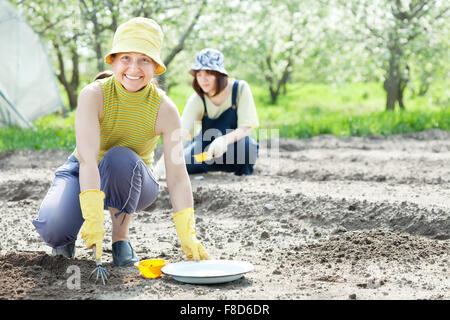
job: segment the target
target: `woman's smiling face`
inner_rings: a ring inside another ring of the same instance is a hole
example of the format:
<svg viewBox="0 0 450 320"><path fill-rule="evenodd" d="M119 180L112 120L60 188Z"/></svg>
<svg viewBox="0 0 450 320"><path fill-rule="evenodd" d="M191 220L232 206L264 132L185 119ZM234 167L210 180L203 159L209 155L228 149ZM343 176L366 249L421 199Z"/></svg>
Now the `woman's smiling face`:
<svg viewBox="0 0 450 320"><path fill-rule="evenodd" d="M115 76L120 82L125 89L131 92L137 92L146 86L152 78L155 72L157 65L151 58L144 54L136 52L117 53L112 58L112 62L111 66Z"/></svg>

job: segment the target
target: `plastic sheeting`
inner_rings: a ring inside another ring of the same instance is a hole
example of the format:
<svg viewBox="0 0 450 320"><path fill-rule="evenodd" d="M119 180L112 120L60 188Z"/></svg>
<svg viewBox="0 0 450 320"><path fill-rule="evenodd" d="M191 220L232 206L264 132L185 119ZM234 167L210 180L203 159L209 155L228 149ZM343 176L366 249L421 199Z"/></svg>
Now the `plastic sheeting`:
<svg viewBox="0 0 450 320"><path fill-rule="evenodd" d="M43 43L38 34L34 32L25 20L7 0L0 0L0 127L16 125L22 127L32 127L32 121L42 116L62 109L63 105L54 73Z"/></svg>

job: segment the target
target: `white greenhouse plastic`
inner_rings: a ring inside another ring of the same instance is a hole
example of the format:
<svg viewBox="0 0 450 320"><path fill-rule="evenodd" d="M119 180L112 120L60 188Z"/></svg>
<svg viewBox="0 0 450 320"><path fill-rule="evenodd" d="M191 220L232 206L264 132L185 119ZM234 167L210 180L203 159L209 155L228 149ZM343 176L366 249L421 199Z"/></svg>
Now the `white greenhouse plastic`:
<svg viewBox="0 0 450 320"><path fill-rule="evenodd" d="M32 121L44 115L63 109L63 105L54 73L44 45L38 34L33 31L26 21L8 1L0 0L0 124L0 128L7 126L33 127Z"/></svg>

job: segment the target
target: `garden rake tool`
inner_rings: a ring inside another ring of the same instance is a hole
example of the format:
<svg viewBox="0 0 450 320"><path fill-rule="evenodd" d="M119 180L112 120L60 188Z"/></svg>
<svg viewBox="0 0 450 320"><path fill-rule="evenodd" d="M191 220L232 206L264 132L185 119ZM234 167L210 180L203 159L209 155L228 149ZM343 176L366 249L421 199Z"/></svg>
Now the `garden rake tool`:
<svg viewBox="0 0 450 320"><path fill-rule="evenodd" d="M89 281L95 274L95 283L97 283L97 282L100 277L104 286L108 281L108 277L110 277L110 275L102 265L102 261L96 258L96 245L92 246L93 252L93 256L95 260L96 264L96 268L92 271L89 277Z"/></svg>

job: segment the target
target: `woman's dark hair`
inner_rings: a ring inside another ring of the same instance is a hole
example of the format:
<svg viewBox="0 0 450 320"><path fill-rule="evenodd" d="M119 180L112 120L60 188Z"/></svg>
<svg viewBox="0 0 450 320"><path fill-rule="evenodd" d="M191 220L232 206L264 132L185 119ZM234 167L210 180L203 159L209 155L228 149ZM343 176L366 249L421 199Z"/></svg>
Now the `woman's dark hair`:
<svg viewBox="0 0 450 320"><path fill-rule="evenodd" d="M109 70L105 70L107 71L103 71L99 73L94 77L94 81L102 79L109 77L111 77L113 74L113 72Z"/></svg>
<svg viewBox="0 0 450 320"><path fill-rule="evenodd" d="M209 70L203 70L205 71L209 74L214 75L216 78L216 82L215 86L216 90L213 96L215 96L219 94L227 87L228 83L228 76L218 72ZM196 76L197 74L200 70L194 70L194 78L192 82L192 86L195 91L199 96L203 97L205 93L204 92L198 83Z"/></svg>

